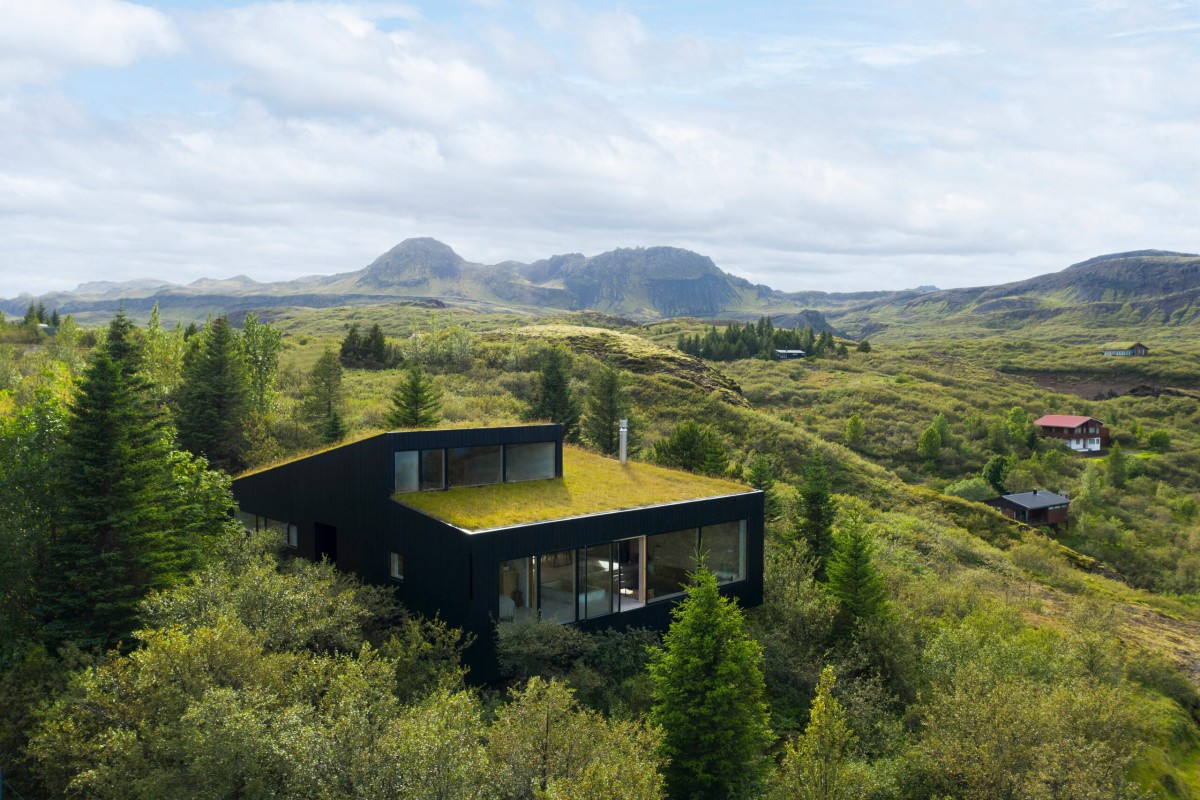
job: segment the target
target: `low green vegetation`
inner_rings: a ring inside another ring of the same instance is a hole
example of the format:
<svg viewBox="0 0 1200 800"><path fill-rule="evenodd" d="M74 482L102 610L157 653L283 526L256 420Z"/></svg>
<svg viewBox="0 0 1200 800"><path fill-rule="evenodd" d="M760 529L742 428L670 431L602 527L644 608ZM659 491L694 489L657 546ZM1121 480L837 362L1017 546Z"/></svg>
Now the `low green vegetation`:
<svg viewBox="0 0 1200 800"><path fill-rule="evenodd" d="M563 478L461 488L438 492L420 492L394 495L396 500L461 528L479 530L515 524L561 518L748 491L748 487L732 481L663 468L652 464L633 462L621 465L619 460L566 445L563 450Z"/></svg>
<svg viewBox="0 0 1200 800"><path fill-rule="evenodd" d="M44 552L88 487L62 459L64 433L112 342L93 349L96 332L72 330L28 348L0 346L0 553L0 620L0 769L20 797L157 797L167 785L180 797L271 796L680 799L696 788L712 797L1019 798L1197 798L1200 757L1200 401L1191 391L1200 351L1187 337L1151 341L1151 358L1102 360L1077 327L1077 343L871 335L872 346L811 360L706 362L674 349L679 336L703 333L712 323L680 320L638 326L587 316L588 327L531 324L524 316L394 305L280 312L268 326L279 335L275 379L249 391L245 457L251 469L321 448L328 421L336 412L348 441L385 430L395 388L415 368L442 390L440 426L518 424L539 401L548 353L559 353L558 386L581 401L583 444L607 452L614 413L636 418L645 460L668 451L680 428L702 431L698 475L635 460L626 467L584 448L566 448L563 479L398 496L468 530L747 489L742 479L768 493L765 603L749 610L715 603L702 576L688 598L702 622L678 620L672 632L610 631L595 635L537 622L508 625L498 641L504 684L471 688L459 660L465 641L441 623L412 617L388 596L324 565L281 558L271 542L225 530L225 478L172 448L175 485L173 519L190 542L209 532L204 552L130 594L118 624L104 624L107 650L44 627ZM185 381L184 352L208 336L158 324L129 336L143 346L153 397L173 410ZM1118 455L1086 459L1037 438L1031 422L1046 412L1093 415L1111 427ZM976 501L1035 486L1071 494L1070 526L1039 532L1016 524ZM397 365L345 365L337 356L353 324L369 333L377 324ZM740 657L722 668L739 691L700 691L684 668L715 653ZM695 733L739 746L715 755L686 738ZM705 454L718 450L724 464L705 466ZM1158 392L1124 393L1144 383Z"/></svg>

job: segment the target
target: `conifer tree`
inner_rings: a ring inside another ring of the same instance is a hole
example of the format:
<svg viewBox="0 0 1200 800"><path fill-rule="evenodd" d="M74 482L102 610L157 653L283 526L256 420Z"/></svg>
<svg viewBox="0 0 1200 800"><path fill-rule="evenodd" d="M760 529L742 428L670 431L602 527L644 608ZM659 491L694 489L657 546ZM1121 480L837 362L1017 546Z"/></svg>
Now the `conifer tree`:
<svg viewBox="0 0 1200 800"><path fill-rule="evenodd" d="M803 482L800 488L800 500L796 529L797 537L806 541L810 551L816 559L815 577L824 580L827 563L833 548L832 529L837 506L832 496L832 489L827 467L823 457L820 453L814 453L806 465Z"/></svg>
<svg viewBox="0 0 1200 800"><path fill-rule="evenodd" d="M205 456L212 466L233 473L245 467L248 444L245 433L250 401L249 371L235 333L224 316L219 316L207 324L201 334L193 342L184 359L176 421L180 445L193 454Z"/></svg>
<svg viewBox="0 0 1200 800"><path fill-rule="evenodd" d="M546 420L563 425L565 439L569 441L577 441L580 411L570 387L568 371L570 364L570 357L561 346L553 346L545 354L540 372L536 399L526 416L533 420Z"/></svg>
<svg viewBox="0 0 1200 800"><path fill-rule="evenodd" d="M654 461L660 464L705 474L718 475L724 474L728 466L728 458L719 436L710 428L701 426L693 420L686 420L679 424L669 437L654 444Z"/></svg>
<svg viewBox="0 0 1200 800"><path fill-rule="evenodd" d="M583 438L600 452L608 456L616 455L619 450L619 425L621 419L628 419L627 446L631 452L636 441L636 427L630 413L631 406L621 373L608 362L600 366L589 383L588 392L584 400L584 414L582 424Z"/></svg>
<svg viewBox="0 0 1200 800"><path fill-rule="evenodd" d="M334 444L346 437L348 430L339 412L334 408L330 413L323 424L321 430L321 439L324 444Z"/></svg>
<svg viewBox="0 0 1200 800"><path fill-rule="evenodd" d="M755 455L751 461L747 479L753 488L758 489L764 493L764 514L768 520L776 518L780 512L780 504L777 492L775 491L776 473L774 465L769 457L761 453Z"/></svg>
<svg viewBox="0 0 1200 800"><path fill-rule="evenodd" d="M845 520L834 535L834 547L827 569L829 590L840 602L846 622L879 617L886 608L886 595L883 581L871 560L872 549L871 536L864 521L859 516L854 515Z"/></svg>
<svg viewBox="0 0 1200 800"><path fill-rule="evenodd" d="M387 415L386 421L389 426L395 428L409 428L432 427L440 422L441 392L430 378L426 376L419 365L414 365L408 371L391 397L392 408Z"/></svg>
<svg viewBox="0 0 1200 800"><path fill-rule="evenodd" d="M735 601L719 594L716 576L701 564L684 600L672 611L673 621L663 640L664 647L653 654L649 669L653 685L654 705L649 718L665 732L661 752L669 760L665 773L668 796L677 800L700 798L721 800L756 796L767 764L763 753L771 738L761 665L762 649L745 631L743 616Z"/></svg>
<svg viewBox="0 0 1200 800"><path fill-rule="evenodd" d="M59 533L50 545L39 612L50 642L73 641L82 646L109 646L128 638L134 627L136 603L150 591L170 585L197 562L201 543L193 536L178 535L180 521L173 516L179 496L174 479L175 456L171 448L172 431L152 388L140 374L142 353L129 318L120 311L111 323L104 341L97 347L79 383L67 427L59 493L63 509Z"/></svg>
<svg viewBox="0 0 1200 800"><path fill-rule="evenodd" d="M314 428L322 429L334 411L340 408L342 396L343 367L332 350L326 349L316 362L311 372L305 389L304 410Z"/></svg>

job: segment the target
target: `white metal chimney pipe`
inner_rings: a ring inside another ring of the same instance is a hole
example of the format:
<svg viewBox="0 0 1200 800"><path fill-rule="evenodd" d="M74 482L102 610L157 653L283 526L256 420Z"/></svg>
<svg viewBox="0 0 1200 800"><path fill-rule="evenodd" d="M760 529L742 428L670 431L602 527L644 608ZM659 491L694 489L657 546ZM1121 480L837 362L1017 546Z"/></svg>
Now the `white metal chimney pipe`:
<svg viewBox="0 0 1200 800"><path fill-rule="evenodd" d="M624 465L627 463L627 450L628 420L621 418L619 428L619 459L621 464Z"/></svg>

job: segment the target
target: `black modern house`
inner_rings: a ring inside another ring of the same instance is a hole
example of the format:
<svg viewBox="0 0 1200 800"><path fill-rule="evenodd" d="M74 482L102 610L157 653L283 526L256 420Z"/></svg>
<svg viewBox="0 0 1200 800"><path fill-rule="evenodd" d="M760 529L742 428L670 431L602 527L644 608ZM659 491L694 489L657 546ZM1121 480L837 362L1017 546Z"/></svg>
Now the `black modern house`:
<svg viewBox="0 0 1200 800"><path fill-rule="evenodd" d="M745 606L761 604L763 588L763 494L732 482L639 463L624 463L564 445L561 425L526 425L491 428L422 430L384 433L235 478L232 488L246 526L276 529L296 554L313 559L326 558L368 582L392 586L406 607L473 633L476 641L466 658L478 680L495 674L495 626L537 617L590 630L632 627L666 628L700 552L724 591Z"/></svg>

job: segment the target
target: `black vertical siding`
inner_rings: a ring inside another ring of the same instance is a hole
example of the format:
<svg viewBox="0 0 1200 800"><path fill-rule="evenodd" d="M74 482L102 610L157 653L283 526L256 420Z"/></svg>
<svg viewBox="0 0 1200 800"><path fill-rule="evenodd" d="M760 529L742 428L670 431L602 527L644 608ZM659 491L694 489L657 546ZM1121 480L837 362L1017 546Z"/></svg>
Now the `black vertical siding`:
<svg viewBox="0 0 1200 800"><path fill-rule="evenodd" d="M763 588L763 493L754 491L732 495L517 526L470 534L392 500L394 451L555 441L556 476L562 474L562 427L544 425L483 429L439 430L386 433L234 480L234 494L243 511L299 525L299 554L315 557L314 529L317 523L337 528L337 567L355 573L367 582L395 587L399 599L416 612L440 618L475 635L476 642L467 656L477 680L495 677L494 625L499 593L500 561L627 538L746 519L746 580L721 588L746 606L761 604ZM666 628L674 601L665 600L640 609L576 623L587 629L635 626ZM406 578L400 583L389 578L389 553L403 553Z"/></svg>

